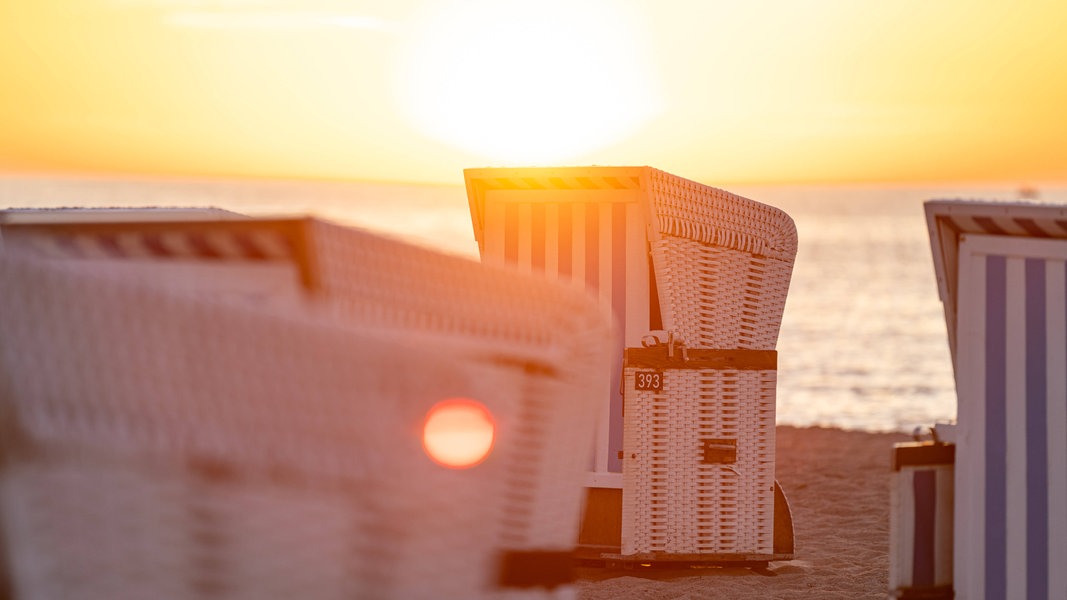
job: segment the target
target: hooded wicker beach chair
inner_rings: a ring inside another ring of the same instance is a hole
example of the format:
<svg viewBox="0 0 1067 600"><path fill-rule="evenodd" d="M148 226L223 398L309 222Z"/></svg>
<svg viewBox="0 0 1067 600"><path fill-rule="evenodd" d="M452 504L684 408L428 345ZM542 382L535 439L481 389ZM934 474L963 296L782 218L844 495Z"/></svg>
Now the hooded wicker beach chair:
<svg viewBox="0 0 1067 600"><path fill-rule="evenodd" d="M957 598L1067 598L1067 462L1067 206L1013 202L929 201L925 210L940 297L943 304L958 393L958 420L956 431L953 578Z"/></svg>
<svg viewBox="0 0 1067 600"><path fill-rule="evenodd" d="M592 390L608 366L609 325L588 299L560 286L312 219L250 221L108 224L4 229L8 248L0 256L0 441L5 467L0 476L0 579L17 598L294 598L451 598L570 597L571 552L577 533L581 492L596 405ZM450 470L431 460L423 446L422 426L438 402L454 398L475 400L493 416L495 439L486 459L472 468ZM263 261L289 265L291 293L279 304L217 276L211 284L188 288L152 275L174 261L231 268L235 272Z"/></svg>
<svg viewBox="0 0 1067 600"><path fill-rule="evenodd" d="M760 562L792 555L792 527L787 502L774 480L776 366L775 349L797 246L794 222L783 211L645 166L529 169L472 169L465 172L473 223L483 260L560 280L592 293L621 329L614 373L601 385L604 409L589 486L590 505L581 541L588 546L614 546L616 554L604 554L627 561L703 561ZM616 531L604 526L602 513L615 510ZM621 501L611 503L611 488L621 489Z"/></svg>

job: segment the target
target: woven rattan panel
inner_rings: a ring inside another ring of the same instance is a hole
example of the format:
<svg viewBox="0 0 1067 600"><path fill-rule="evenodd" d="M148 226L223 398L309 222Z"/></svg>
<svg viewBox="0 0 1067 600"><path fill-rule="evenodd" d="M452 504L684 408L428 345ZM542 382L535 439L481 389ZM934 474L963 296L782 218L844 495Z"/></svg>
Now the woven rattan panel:
<svg viewBox="0 0 1067 600"><path fill-rule="evenodd" d="M775 388L776 370L749 371L698 369L664 369L663 391L635 391L635 372L642 369L630 367L625 370L625 443L622 554L648 553L701 554L771 553L773 549ZM736 456L723 462L706 462L705 443L709 441L736 444Z"/></svg>
<svg viewBox="0 0 1067 600"><path fill-rule="evenodd" d="M665 327L678 333L689 347L708 348L774 349L778 338L793 262L753 255L740 251L706 244L686 238L664 236L652 245Z"/></svg>
<svg viewBox="0 0 1067 600"><path fill-rule="evenodd" d="M679 334L688 347L723 349L740 348L773 350L776 344L797 248L796 228L791 218L779 209L653 169L651 176L651 201L659 235L652 237L652 253L665 328Z"/></svg>
<svg viewBox="0 0 1067 600"><path fill-rule="evenodd" d="M795 225L790 217L782 210L715 188L701 184L657 170L652 169L650 175L651 199L659 231L664 234L691 239L707 244L738 250L754 255L774 257L793 262L797 249L797 237Z"/></svg>

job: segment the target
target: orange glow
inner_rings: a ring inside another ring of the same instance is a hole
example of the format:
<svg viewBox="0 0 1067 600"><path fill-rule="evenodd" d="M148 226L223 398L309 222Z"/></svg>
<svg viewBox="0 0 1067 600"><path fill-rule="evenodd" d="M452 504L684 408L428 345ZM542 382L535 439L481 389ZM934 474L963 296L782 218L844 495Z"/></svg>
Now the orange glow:
<svg viewBox="0 0 1067 600"><path fill-rule="evenodd" d="M435 5L439 10L427 15L408 42L408 52L398 71L398 103L418 130L448 145L468 150L482 157L509 164L543 164L573 158L626 138L660 110L659 87L636 25L614 0L543 0L533 9L526 3L493 0L467 1Z"/></svg>
<svg viewBox="0 0 1067 600"><path fill-rule="evenodd" d="M62 171L323 178L459 184L463 168L500 165L647 164L705 182L1001 181L1014 183L1067 181L1067 76L1067 3L1057 0L1017 2L958 0L868 3L842 0L752 2L567 0L398 0L378 3L300 0L6 0L0 11L0 171Z"/></svg>
<svg viewBox="0 0 1067 600"><path fill-rule="evenodd" d="M495 438L495 425L491 413L481 404L473 400L462 398L453 398L438 403L428 412L423 431L423 447L428 456L442 466L459 469L472 467L484 461L491 452Z"/></svg>

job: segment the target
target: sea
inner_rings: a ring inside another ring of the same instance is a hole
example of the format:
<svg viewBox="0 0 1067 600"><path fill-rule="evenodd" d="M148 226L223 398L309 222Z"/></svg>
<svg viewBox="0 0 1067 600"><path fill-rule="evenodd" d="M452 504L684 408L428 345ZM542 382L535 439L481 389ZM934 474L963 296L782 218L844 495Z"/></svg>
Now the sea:
<svg viewBox="0 0 1067 600"><path fill-rule="evenodd" d="M932 199L1020 200L1067 204L1067 186L915 185L732 185L702 182L783 209L795 220L800 241L779 339L777 414L778 424L837 427L851 430L921 432L940 422L954 422L956 415L956 393L942 306L938 294L922 202ZM26 175L0 177L0 208L87 207L219 207L254 216L312 215L477 260L478 256L464 185L420 185L385 183L287 180L149 179Z"/></svg>

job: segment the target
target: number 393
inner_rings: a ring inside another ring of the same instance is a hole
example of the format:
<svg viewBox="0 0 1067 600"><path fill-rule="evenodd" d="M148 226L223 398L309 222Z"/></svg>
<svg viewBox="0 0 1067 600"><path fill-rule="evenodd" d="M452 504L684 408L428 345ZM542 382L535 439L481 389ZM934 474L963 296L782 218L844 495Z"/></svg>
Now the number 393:
<svg viewBox="0 0 1067 600"><path fill-rule="evenodd" d="M662 371L635 371L635 389L638 391L662 391L663 387L663 375Z"/></svg>

